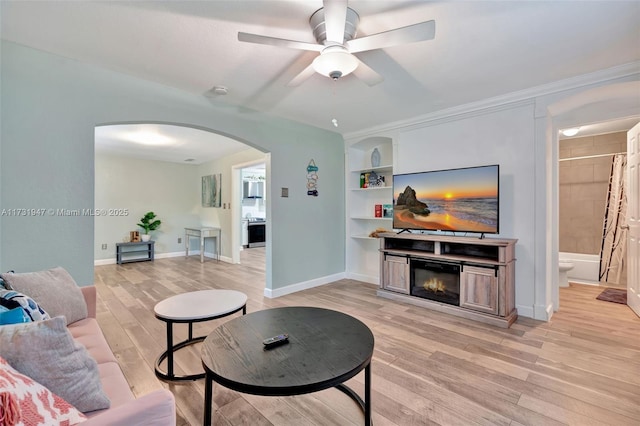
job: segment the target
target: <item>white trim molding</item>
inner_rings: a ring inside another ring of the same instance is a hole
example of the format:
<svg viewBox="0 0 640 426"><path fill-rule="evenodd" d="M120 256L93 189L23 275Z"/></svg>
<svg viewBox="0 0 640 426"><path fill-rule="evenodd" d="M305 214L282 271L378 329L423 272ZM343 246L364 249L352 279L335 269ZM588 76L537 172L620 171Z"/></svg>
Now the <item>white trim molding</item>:
<svg viewBox="0 0 640 426"><path fill-rule="evenodd" d="M185 257L185 251L178 251L180 252L158 253L154 253L154 260L159 259L179 257ZM94 260L94 266L99 266L112 264L116 264L116 257L106 259L100 259ZM215 261L216 257L214 253L205 252L204 257ZM221 256L220 259L221 262L232 263L232 259L225 256ZM189 256L195 256L200 254L200 250L190 250Z"/></svg>
<svg viewBox="0 0 640 426"><path fill-rule="evenodd" d="M364 282L369 284L373 284L379 286L380 281L379 277L355 273L348 273L345 278L359 281Z"/></svg>
<svg viewBox="0 0 640 426"><path fill-rule="evenodd" d="M264 296L268 298L274 298L282 296L304 290L334 282L345 278L345 273L339 273L293 284L283 287L275 289L264 288Z"/></svg>
<svg viewBox="0 0 640 426"><path fill-rule="evenodd" d="M406 130L407 128L424 126L436 121L468 114L476 114L481 110L508 107L523 102L529 102L538 97L612 80L639 74L640 68L640 60L606 69L597 71L518 91L512 92L506 94L437 111L408 119L402 120L363 130L344 134L344 140L360 139L399 129Z"/></svg>

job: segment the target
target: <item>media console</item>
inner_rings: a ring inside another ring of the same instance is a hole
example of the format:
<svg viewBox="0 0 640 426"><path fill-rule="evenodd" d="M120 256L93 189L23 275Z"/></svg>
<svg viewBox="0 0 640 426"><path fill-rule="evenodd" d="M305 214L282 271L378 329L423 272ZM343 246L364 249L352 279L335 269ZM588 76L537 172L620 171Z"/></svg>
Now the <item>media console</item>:
<svg viewBox="0 0 640 426"><path fill-rule="evenodd" d="M427 234L395 233L382 233L380 237L380 289L376 292L379 296L507 328L518 318L515 304L515 239L476 238Z"/></svg>

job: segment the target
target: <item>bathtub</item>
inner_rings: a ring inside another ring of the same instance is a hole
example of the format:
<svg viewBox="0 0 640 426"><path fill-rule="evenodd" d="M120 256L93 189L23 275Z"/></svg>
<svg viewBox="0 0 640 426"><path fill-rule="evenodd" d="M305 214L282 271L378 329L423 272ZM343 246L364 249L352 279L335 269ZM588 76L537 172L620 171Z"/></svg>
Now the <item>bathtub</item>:
<svg viewBox="0 0 640 426"><path fill-rule="evenodd" d="M599 285L599 273L600 257L599 255L575 253L559 252L559 259L562 261L566 261L574 263L574 268L566 273L570 282L593 285Z"/></svg>

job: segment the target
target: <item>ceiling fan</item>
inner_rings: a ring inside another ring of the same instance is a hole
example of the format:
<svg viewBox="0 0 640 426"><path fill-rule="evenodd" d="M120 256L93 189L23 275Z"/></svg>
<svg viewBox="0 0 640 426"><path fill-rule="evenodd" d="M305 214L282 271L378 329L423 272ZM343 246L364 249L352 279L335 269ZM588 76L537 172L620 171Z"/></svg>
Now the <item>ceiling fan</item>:
<svg viewBox="0 0 640 426"><path fill-rule="evenodd" d="M371 87L383 81L383 77L356 57L355 53L433 39L435 35L435 20L427 21L360 38L355 38L360 16L352 9L348 8L348 0L323 0L323 7L312 14L310 18L310 25L318 44L303 42L241 32L237 33L239 41L320 52L313 62L309 65L289 82L287 86L297 86L310 77L316 72L335 80L352 73Z"/></svg>

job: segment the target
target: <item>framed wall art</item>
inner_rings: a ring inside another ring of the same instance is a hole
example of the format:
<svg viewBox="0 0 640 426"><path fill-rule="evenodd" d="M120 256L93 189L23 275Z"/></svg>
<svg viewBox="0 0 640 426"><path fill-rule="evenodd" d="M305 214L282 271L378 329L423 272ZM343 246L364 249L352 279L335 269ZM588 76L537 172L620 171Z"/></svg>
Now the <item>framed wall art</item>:
<svg viewBox="0 0 640 426"><path fill-rule="evenodd" d="M202 177L202 207L221 207L221 178L222 174L219 173Z"/></svg>

